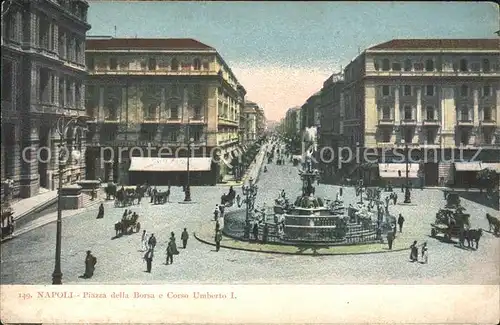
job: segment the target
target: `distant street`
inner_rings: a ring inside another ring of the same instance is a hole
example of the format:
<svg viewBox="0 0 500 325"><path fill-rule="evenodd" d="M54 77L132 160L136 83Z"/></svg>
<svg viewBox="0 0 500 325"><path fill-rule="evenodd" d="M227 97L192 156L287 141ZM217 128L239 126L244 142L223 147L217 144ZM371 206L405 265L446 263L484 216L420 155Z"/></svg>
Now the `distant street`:
<svg viewBox="0 0 500 325"><path fill-rule="evenodd" d="M407 240L408 247L414 237L420 242L427 241L429 249L429 264L425 265L408 262L409 251L368 255L336 256L322 256L318 257L264 254L224 249L215 253L214 247L198 242L192 234L201 224L210 222L215 204L219 203L220 196L228 191L228 186L211 187L192 187L192 197L196 204L178 204L184 197L181 188L173 188L171 203L156 206L149 203L149 198L145 198L139 206L133 206L132 210L138 213L142 228L154 233L158 240L151 274L145 273L146 265L142 258L145 252L140 252L140 233L114 239L114 223L120 220L124 208L114 208L112 202L105 203L105 219L96 220L97 210L63 219L63 239L62 260L63 284L81 284L86 283L101 284L218 283L345 284L499 284L500 240L485 232L478 251L465 250L429 237L430 225L438 209L444 205L443 193L436 189L412 192L414 205L408 206L399 205L390 207L392 213L402 213L406 220L402 235L395 240ZM1 279L3 284L50 284L54 263L56 224L52 223L22 235L2 245ZM268 173L262 173L258 183L259 189L256 206L261 207L264 203L271 207L280 190L284 188L289 196L294 197L299 194L300 182L296 168L287 162L287 166L268 165ZM179 235L185 226L191 235L186 250L180 249L180 255L174 256L174 265L165 265L165 248L171 231L175 232L178 247L182 247ZM463 199L463 204L471 215L472 227L488 229L484 213L494 211ZM83 274L85 250L90 250L98 258L94 278L87 280L78 278ZM317 196L334 198L339 187L320 185L316 190ZM355 200L353 187L344 190L347 205ZM235 188L236 192L241 194L241 188Z"/></svg>

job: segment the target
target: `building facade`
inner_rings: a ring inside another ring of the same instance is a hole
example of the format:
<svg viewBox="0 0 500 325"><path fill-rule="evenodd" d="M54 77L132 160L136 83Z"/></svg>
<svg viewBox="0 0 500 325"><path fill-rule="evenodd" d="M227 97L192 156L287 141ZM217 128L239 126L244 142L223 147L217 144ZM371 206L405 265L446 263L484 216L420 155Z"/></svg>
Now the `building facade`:
<svg viewBox="0 0 500 325"><path fill-rule="evenodd" d="M301 129L303 130L308 127L318 126L320 117L321 95L321 91L318 91L307 99L305 103L301 107Z"/></svg>
<svg viewBox="0 0 500 325"><path fill-rule="evenodd" d="M480 163L498 163L500 155L500 74L499 39L490 39L418 40L394 40L371 47L349 64L344 70L345 84L342 96L341 127L344 144L353 148L360 147L366 150L375 151L381 163L386 163L379 173L381 177L398 172L389 166L395 154L410 157L416 162L421 158L424 162L411 167L410 178L418 178L427 185L456 184L473 181L472 176L458 177L460 171L476 171L481 168ZM474 161L464 165L463 161Z"/></svg>
<svg viewBox="0 0 500 325"><path fill-rule="evenodd" d="M61 143L61 138L57 131L56 121L61 118L66 122L73 118L85 118L84 97L84 82L86 75L84 54L86 32L91 28L87 23L87 13L88 5L86 1L54 1L48 0L32 1L10 0L2 4L2 64L1 121L2 125L1 150L1 175L2 181L9 179L13 181L13 196L25 198L38 194L40 188L55 189L60 179L65 183L70 183L85 177L85 166L82 159L77 159L77 155L68 155L61 175L59 175L59 145L65 145L67 149L85 154L85 131L73 124L65 130L65 144Z"/></svg>
<svg viewBox="0 0 500 325"><path fill-rule="evenodd" d="M259 139L262 136L265 129L265 118L264 111L257 103L250 101L246 101L245 103L243 123L245 131L244 140L245 147L253 143Z"/></svg>
<svg viewBox="0 0 500 325"><path fill-rule="evenodd" d="M147 181L151 184L166 185L178 185L187 183L187 166L180 161L170 164L162 163L162 159L187 157L190 150L190 184L214 184L222 179L228 171L227 163L239 148L238 132L241 108L245 93L235 76L216 49L193 39L124 39L107 37L87 40L86 58L89 71L86 105L88 115L92 117L88 154L86 158L89 178L100 178L124 184L137 184ZM134 163L136 156L145 154L145 150L150 150L147 156L151 159L149 166L159 166L153 169Z"/></svg>
<svg viewBox="0 0 500 325"><path fill-rule="evenodd" d="M320 93L320 105L319 110L320 114L318 134L318 145L322 158L319 162L319 169L322 174L322 181L325 183L334 183L337 171L338 163L336 159L339 151L340 143L340 123L341 101L341 96L344 85L342 73L337 73L329 77L324 83Z"/></svg>

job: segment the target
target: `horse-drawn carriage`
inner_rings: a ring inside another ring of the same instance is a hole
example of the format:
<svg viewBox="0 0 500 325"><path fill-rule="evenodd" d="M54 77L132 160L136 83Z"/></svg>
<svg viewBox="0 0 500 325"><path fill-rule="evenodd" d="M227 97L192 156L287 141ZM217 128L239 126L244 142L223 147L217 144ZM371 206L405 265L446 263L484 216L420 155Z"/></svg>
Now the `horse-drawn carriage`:
<svg viewBox="0 0 500 325"><path fill-rule="evenodd" d="M436 218L435 222L431 224L431 236L435 238L438 234L442 234L446 240L451 240L452 237L459 238L464 231L470 227L469 219L471 215L463 213L464 209L463 208L455 209L440 209L436 214Z"/></svg>
<svg viewBox="0 0 500 325"><path fill-rule="evenodd" d="M154 198L154 204L164 204L167 202L169 202L170 192L170 188L169 188L165 191L157 191Z"/></svg>
<svg viewBox="0 0 500 325"><path fill-rule="evenodd" d="M446 193L445 196L446 202L446 206L444 207L451 209L457 208L461 206L460 203L460 197L458 193Z"/></svg>
<svg viewBox="0 0 500 325"><path fill-rule="evenodd" d="M114 226L116 235L117 237L122 235L140 231L141 226L139 221L138 223L138 220L139 216L135 213L129 216L124 216L121 221L117 222Z"/></svg>
<svg viewBox="0 0 500 325"><path fill-rule="evenodd" d="M231 207L234 203L234 201L236 197L236 193L235 191L231 189L227 194L223 194L221 197L221 202L220 204L225 206L226 207Z"/></svg>
<svg viewBox="0 0 500 325"><path fill-rule="evenodd" d="M136 186L123 186L118 190L117 190L115 198L115 207L122 207L129 206L135 204L135 200L137 199L139 204L140 197L141 197L137 191L137 190Z"/></svg>

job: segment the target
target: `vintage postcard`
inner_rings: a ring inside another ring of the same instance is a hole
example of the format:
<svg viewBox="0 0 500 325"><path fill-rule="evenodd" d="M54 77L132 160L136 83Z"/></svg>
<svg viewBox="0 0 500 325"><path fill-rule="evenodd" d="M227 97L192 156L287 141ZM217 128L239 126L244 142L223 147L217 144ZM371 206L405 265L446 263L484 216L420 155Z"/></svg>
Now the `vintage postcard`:
<svg viewBox="0 0 500 325"><path fill-rule="evenodd" d="M499 318L500 280L500 34L498 5L483 2L306 2L10 0L2 1L1 164L1 321L6 324L27 323L497 323Z"/></svg>

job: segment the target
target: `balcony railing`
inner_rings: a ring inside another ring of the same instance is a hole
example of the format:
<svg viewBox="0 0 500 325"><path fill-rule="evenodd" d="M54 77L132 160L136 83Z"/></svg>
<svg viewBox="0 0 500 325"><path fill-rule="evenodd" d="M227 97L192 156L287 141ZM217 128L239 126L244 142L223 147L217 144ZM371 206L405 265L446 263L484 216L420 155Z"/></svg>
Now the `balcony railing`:
<svg viewBox="0 0 500 325"><path fill-rule="evenodd" d="M469 127L474 125L473 121L472 120L463 118L464 119L461 119L457 120L457 125L460 126L465 126Z"/></svg>
<svg viewBox="0 0 500 325"><path fill-rule="evenodd" d="M417 123L418 122L414 119L402 119L401 121L401 125L406 126L415 126Z"/></svg>
<svg viewBox="0 0 500 325"><path fill-rule="evenodd" d="M383 118L379 119L379 125L394 125L394 119L386 117L381 117Z"/></svg>
<svg viewBox="0 0 500 325"><path fill-rule="evenodd" d="M425 119L422 123L423 126L440 126L441 122L440 120L434 119Z"/></svg>
<svg viewBox="0 0 500 325"><path fill-rule="evenodd" d="M480 123L481 126L490 127L495 127L497 126L497 122L495 120L489 119L485 119L487 120L481 120Z"/></svg>

